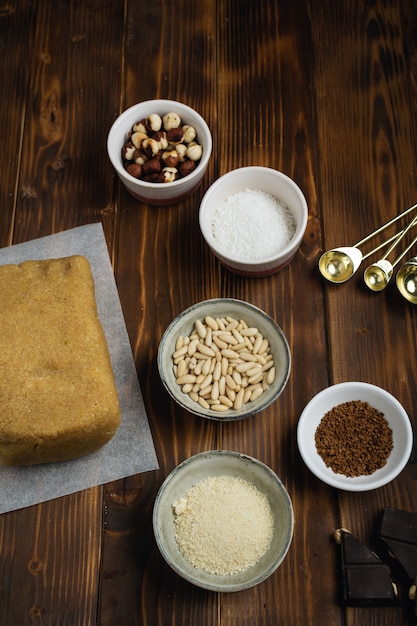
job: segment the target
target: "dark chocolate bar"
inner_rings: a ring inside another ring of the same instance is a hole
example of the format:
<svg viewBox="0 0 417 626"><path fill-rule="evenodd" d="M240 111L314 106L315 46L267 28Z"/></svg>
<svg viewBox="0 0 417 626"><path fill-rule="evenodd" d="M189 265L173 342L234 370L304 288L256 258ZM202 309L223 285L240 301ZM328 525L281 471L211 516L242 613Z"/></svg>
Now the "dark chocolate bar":
<svg viewBox="0 0 417 626"><path fill-rule="evenodd" d="M417 579L417 513L393 508L385 508L383 514L380 529L380 537L388 550L390 555L399 565L407 580L409 587L409 596L414 606L414 612L417 617L417 595L416 591Z"/></svg>
<svg viewBox="0 0 417 626"><path fill-rule="evenodd" d="M336 540L340 545L341 601L346 606L399 606L399 600L396 587L391 578L390 568L378 556L346 530L342 529L335 532Z"/></svg>
<svg viewBox="0 0 417 626"><path fill-rule="evenodd" d="M398 560L409 580L410 584L414 583L417 575L417 513L391 508L386 508L383 513L380 530L380 537L387 547L390 553Z"/></svg>

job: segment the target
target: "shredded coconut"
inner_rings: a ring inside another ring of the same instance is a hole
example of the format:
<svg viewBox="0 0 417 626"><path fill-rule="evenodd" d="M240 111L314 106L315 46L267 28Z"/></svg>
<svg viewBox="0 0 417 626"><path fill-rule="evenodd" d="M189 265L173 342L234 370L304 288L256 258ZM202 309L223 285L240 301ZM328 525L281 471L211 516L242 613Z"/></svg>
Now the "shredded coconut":
<svg viewBox="0 0 417 626"><path fill-rule="evenodd" d="M258 562L270 547L273 534L274 518L267 496L260 491L251 483L238 477L230 476L219 476L208 478L190 488L183 497L173 503L175 518L175 536L179 549L187 561L195 567L211 574L229 575L243 571Z"/></svg>
<svg viewBox="0 0 417 626"><path fill-rule="evenodd" d="M217 207L212 220L212 234L218 245L232 253L250 259L266 258L279 252L291 239L295 232L295 219L285 203L268 193L253 189L245 189L227 198Z"/></svg>

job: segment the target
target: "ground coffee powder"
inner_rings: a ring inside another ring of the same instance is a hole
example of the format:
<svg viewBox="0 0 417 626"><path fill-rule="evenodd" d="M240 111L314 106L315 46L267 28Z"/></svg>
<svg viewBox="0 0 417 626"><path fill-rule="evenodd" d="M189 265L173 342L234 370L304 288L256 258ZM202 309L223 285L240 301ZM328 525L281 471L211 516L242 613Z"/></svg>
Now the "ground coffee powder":
<svg viewBox="0 0 417 626"><path fill-rule="evenodd" d="M371 474L385 465L393 447L393 441L392 432L383 414L365 402L357 400L338 404L324 415L315 433L315 442L317 451L327 466L337 473L351 477Z"/></svg>

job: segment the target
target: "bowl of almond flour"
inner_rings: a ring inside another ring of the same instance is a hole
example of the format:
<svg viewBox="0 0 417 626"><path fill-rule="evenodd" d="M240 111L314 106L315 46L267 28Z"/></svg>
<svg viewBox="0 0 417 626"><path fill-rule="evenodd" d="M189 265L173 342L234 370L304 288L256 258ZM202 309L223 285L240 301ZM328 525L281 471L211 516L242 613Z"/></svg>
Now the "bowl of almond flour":
<svg viewBox="0 0 417 626"><path fill-rule="evenodd" d="M156 541L161 554L174 571L186 580L199 587L213 591L228 592L240 591L255 586L271 575L283 561L290 547L293 533L294 518L291 500L282 482L270 468L254 458L235 452L219 450L213 450L198 454L187 459L173 470L163 483L156 497L153 514L153 524Z"/></svg>
<svg viewBox="0 0 417 626"><path fill-rule="evenodd" d="M301 243L307 226L308 212L307 202L301 190L292 179L275 169L257 166L250 166L236 169L225 174L209 187L202 200L199 213L199 222L202 235L210 249L225 267L234 273L248 277L262 277L276 273L288 265L296 253Z"/></svg>

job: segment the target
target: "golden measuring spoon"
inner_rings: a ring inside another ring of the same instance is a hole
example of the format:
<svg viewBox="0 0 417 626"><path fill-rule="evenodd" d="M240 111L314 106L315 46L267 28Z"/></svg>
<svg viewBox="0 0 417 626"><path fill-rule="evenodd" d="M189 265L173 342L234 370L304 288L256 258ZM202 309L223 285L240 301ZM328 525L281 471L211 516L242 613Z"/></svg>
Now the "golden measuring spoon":
<svg viewBox="0 0 417 626"><path fill-rule="evenodd" d="M417 204L415 204L385 224L362 239L352 246L332 249L324 253L319 260L319 270L324 278L334 283L341 283L345 282L352 277L359 267L362 261L402 235L403 231L394 235L389 239L370 251L365 255L359 250L359 246L365 243L404 216L417 208Z"/></svg>
<svg viewBox="0 0 417 626"><path fill-rule="evenodd" d="M388 244L396 238L397 234L364 255L356 246L346 247L342 247L330 250L323 254L319 260L319 270L324 277L331 282L336 283L341 283L345 282L352 277L359 267L362 261Z"/></svg>
<svg viewBox="0 0 417 626"><path fill-rule="evenodd" d="M396 259L393 263L387 260L387 256L391 253L394 248L408 231L417 224L417 217L415 217L405 229L400 233L398 235L393 243L381 259L367 268L364 273L364 279L367 286L369 288L373 291L382 291L387 285L391 278L395 266L407 253L417 241L417 236Z"/></svg>
<svg viewBox="0 0 417 626"><path fill-rule="evenodd" d="M393 264L385 259L381 259L367 268L364 273L364 279L367 287L373 291L382 291L387 285L393 273Z"/></svg>
<svg viewBox="0 0 417 626"><path fill-rule="evenodd" d="M415 257L404 263L404 264L397 273L396 278L396 284L401 294L410 302L417 305L417 257Z"/></svg>

